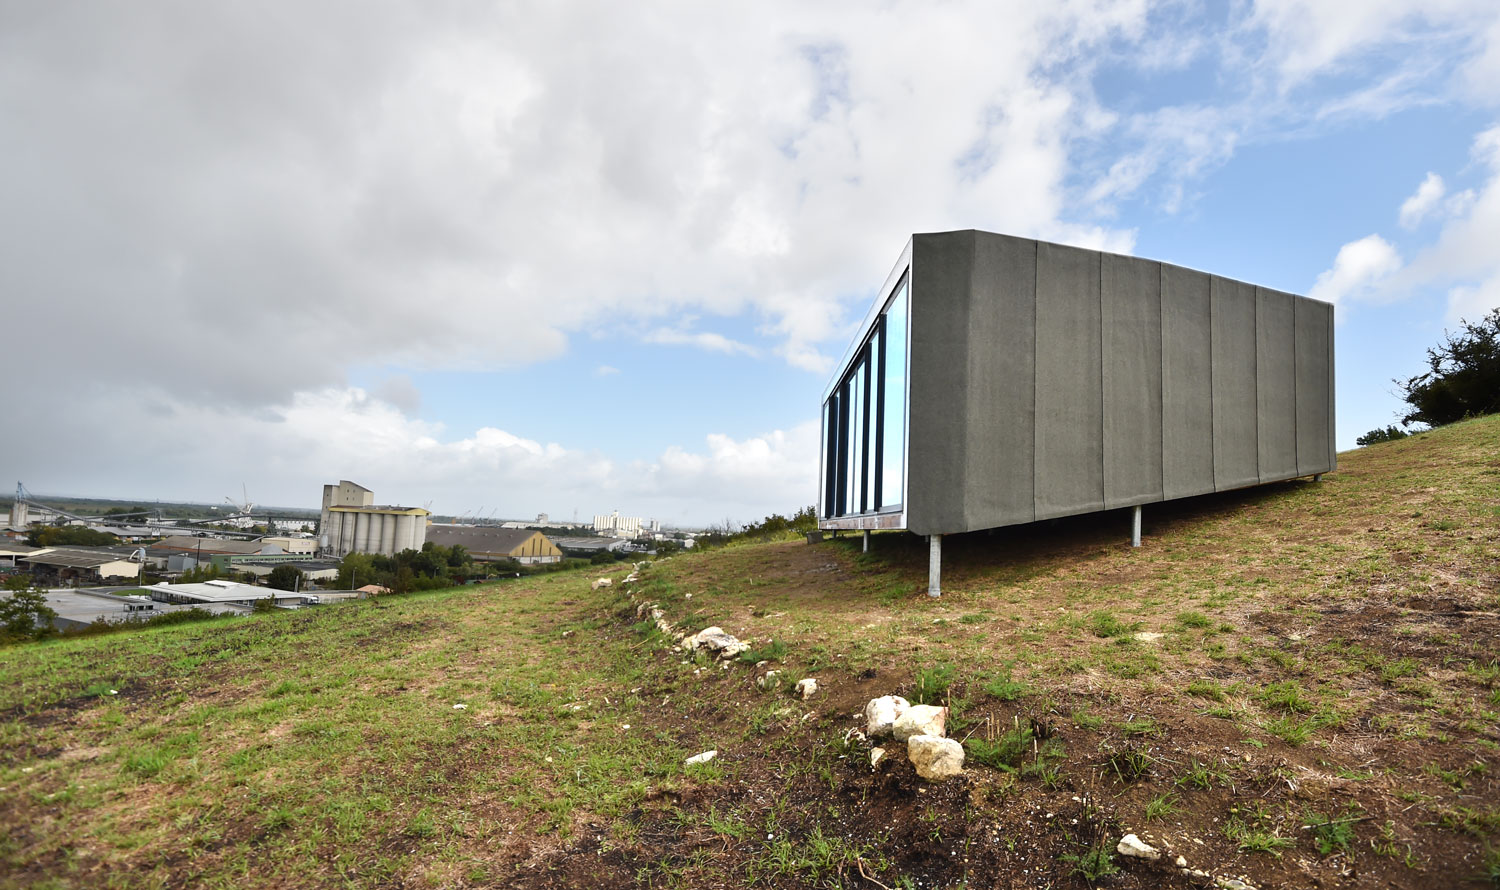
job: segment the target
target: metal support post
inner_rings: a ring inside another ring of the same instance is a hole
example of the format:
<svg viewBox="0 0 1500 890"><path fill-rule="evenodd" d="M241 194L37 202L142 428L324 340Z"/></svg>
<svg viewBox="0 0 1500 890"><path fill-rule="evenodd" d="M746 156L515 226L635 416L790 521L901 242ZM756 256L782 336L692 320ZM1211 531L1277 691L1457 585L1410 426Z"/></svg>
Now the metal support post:
<svg viewBox="0 0 1500 890"><path fill-rule="evenodd" d="M862 532L862 542L863 552L868 552L870 548L871 533L867 529Z"/></svg>
<svg viewBox="0 0 1500 890"><path fill-rule="evenodd" d="M1323 474L1315 474L1312 478L1313 483L1320 482Z"/></svg>
<svg viewBox="0 0 1500 890"><path fill-rule="evenodd" d="M942 535L929 535L930 546L929 567L929 581L928 596L933 597L941 596L940 580L941 576L941 547Z"/></svg>
<svg viewBox="0 0 1500 890"><path fill-rule="evenodd" d="M1138 505L1132 508L1132 520L1131 543L1132 547L1141 547L1142 523L1142 507Z"/></svg>

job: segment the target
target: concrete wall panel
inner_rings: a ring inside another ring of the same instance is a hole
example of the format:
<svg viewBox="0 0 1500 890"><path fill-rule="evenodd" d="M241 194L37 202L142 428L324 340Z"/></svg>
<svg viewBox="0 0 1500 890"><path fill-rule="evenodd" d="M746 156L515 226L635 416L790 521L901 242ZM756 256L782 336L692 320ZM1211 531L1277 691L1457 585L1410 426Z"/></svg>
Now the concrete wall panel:
<svg viewBox="0 0 1500 890"><path fill-rule="evenodd" d="M1335 376L1335 359L1336 345L1334 333L1335 317L1333 304L1324 304L1324 309L1327 317L1326 326L1328 333L1327 368L1327 420L1328 438L1327 443L1328 459L1327 464L1329 473L1337 469L1336 448L1336 399Z"/></svg>
<svg viewBox="0 0 1500 890"><path fill-rule="evenodd" d="M1296 360L1293 298L1290 294L1258 287L1256 291L1257 315L1258 434L1259 480L1263 482L1294 477L1297 473L1297 453Z"/></svg>
<svg viewBox="0 0 1500 890"><path fill-rule="evenodd" d="M1324 304L1299 297L1293 297L1296 365L1296 421L1297 471L1302 476L1330 471L1327 442L1330 436L1328 401L1329 397L1326 357L1330 346L1329 314Z"/></svg>
<svg viewBox="0 0 1500 890"><path fill-rule="evenodd" d="M1163 347L1163 408L1162 441L1163 485L1166 499L1214 491L1212 388L1211 297L1210 275L1168 264L1162 264L1161 297Z"/></svg>
<svg viewBox="0 0 1500 890"><path fill-rule="evenodd" d="M1161 263L1106 254L1102 255L1101 288L1103 339L1103 429L1105 506L1110 509L1161 500L1163 496L1161 456L1162 392Z"/></svg>
<svg viewBox="0 0 1500 890"><path fill-rule="evenodd" d="M976 235L969 316L968 389L966 524L976 529L1034 521L1035 515L1033 480L1035 421L1035 311L1037 244L1029 240L980 233Z"/></svg>
<svg viewBox="0 0 1500 890"><path fill-rule="evenodd" d="M974 255L974 231L913 236L911 271L910 439L908 461L908 528L919 534L945 533L965 529L967 392L968 366L968 311Z"/></svg>
<svg viewBox="0 0 1500 890"><path fill-rule="evenodd" d="M1256 484L1259 480L1257 435L1257 376L1256 295L1254 286L1214 275L1211 280L1214 480L1216 491Z"/></svg>
<svg viewBox="0 0 1500 890"><path fill-rule="evenodd" d="M1044 406L1036 415L1035 476L1036 519L1041 519L1104 509L1101 310L1100 301L1100 253L1039 242L1037 249L1036 346L1036 404Z"/></svg>

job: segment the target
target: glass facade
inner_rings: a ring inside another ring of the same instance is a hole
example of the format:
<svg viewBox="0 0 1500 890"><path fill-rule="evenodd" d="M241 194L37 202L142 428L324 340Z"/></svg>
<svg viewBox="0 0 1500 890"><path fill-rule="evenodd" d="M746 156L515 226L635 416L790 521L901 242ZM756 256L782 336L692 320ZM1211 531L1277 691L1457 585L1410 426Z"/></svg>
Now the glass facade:
<svg viewBox="0 0 1500 890"><path fill-rule="evenodd" d="M903 278L824 406L822 517L829 518L899 510L902 506L905 464L906 387L909 299L907 279Z"/></svg>

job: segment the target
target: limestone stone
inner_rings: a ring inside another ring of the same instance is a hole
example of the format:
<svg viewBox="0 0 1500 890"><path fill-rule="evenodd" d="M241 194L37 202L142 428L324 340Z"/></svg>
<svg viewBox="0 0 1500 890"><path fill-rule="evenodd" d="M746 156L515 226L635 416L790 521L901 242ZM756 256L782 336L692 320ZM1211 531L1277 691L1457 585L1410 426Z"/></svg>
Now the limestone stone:
<svg viewBox="0 0 1500 890"><path fill-rule="evenodd" d="M805 678L797 682L795 689L795 693L803 700L808 700L818 691L818 681L814 678Z"/></svg>
<svg viewBox="0 0 1500 890"><path fill-rule="evenodd" d="M1161 854L1158 850L1140 840L1133 832L1125 835L1117 845L1117 852L1123 856L1151 860L1159 859Z"/></svg>
<svg viewBox="0 0 1500 890"><path fill-rule="evenodd" d="M867 724L866 731L869 737L876 738L891 734L895 722L910 706L907 700L899 696L884 696L871 700L866 706L864 713Z"/></svg>
<svg viewBox="0 0 1500 890"><path fill-rule="evenodd" d="M749 645L716 626L710 626L684 639L682 645L690 651L702 650L726 659L734 657L749 649Z"/></svg>
<svg viewBox="0 0 1500 890"><path fill-rule="evenodd" d="M936 781L963 774L964 750L958 741L939 736L919 734L908 737L908 756L920 777Z"/></svg>
<svg viewBox="0 0 1500 890"><path fill-rule="evenodd" d="M891 729L897 741L906 740L918 735L945 737L946 717L949 710L945 707L927 705L914 705L905 710L895 721Z"/></svg>

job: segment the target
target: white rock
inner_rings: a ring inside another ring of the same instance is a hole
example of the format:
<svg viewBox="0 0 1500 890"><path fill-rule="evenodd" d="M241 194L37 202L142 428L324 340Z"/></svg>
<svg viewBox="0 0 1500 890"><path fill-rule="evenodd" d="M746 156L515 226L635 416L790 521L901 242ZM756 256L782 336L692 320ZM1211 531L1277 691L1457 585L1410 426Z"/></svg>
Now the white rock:
<svg viewBox="0 0 1500 890"><path fill-rule="evenodd" d="M706 751L688 758L685 760L685 764L689 765L706 763L714 759L717 755L717 749Z"/></svg>
<svg viewBox="0 0 1500 890"><path fill-rule="evenodd" d="M723 658L731 658L749 649L748 645L716 625L704 629L684 639L682 645L690 651L704 650Z"/></svg>
<svg viewBox="0 0 1500 890"><path fill-rule="evenodd" d="M958 741L934 735L916 734L907 739L909 757L919 776L931 780L940 780L963 773L964 751L962 745Z"/></svg>
<svg viewBox="0 0 1500 890"><path fill-rule="evenodd" d="M894 723L892 729L895 738L900 741L919 735L935 736L940 737L945 736L945 727L948 708L929 705L915 705L908 708Z"/></svg>
<svg viewBox="0 0 1500 890"><path fill-rule="evenodd" d="M879 762L883 759L886 753L886 749L882 747L875 747L871 749L870 756L872 769L878 766Z"/></svg>
<svg viewBox="0 0 1500 890"><path fill-rule="evenodd" d="M1175 865L1182 870L1187 868L1188 863L1185 857L1178 855L1175 860Z"/></svg>
<svg viewBox="0 0 1500 890"><path fill-rule="evenodd" d="M1155 642L1163 638L1165 634L1158 632L1137 632L1133 634L1133 639L1142 642Z"/></svg>
<svg viewBox="0 0 1500 890"><path fill-rule="evenodd" d="M602 577L591 583L591 590L599 590L599 589L612 586L612 579L607 577Z"/></svg>
<svg viewBox="0 0 1500 890"><path fill-rule="evenodd" d="M806 678L801 680L796 684L795 693L803 700L808 700L818 691L818 681L814 678Z"/></svg>
<svg viewBox="0 0 1500 890"><path fill-rule="evenodd" d="M866 706L864 712L867 723L866 733L872 738L891 734L895 721L911 706L907 700L899 696L885 696L871 700Z"/></svg>
<svg viewBox="0 0 1500 890"><path fill-rule="evenodd" d="M463 710L467 708L467 705L461 703L459 704L455 704L451 707L456 710Z"/></svg>
<svg viewBox="0 0 1500 890"><path fill-rule="evenodd" d="M781 672L775 670L771 670L757 679L757 686L764 691L771 691L779 688L781 684Z"/></svg>
<svg viewBox="0 0 1500 890"><path fill-rule="evenodd" d="M1140 840L1133 832L1125 835L1117 845L1117 852L1124 856L1152 860L1160 859L1161 854L1158 850Z"/></svg>

